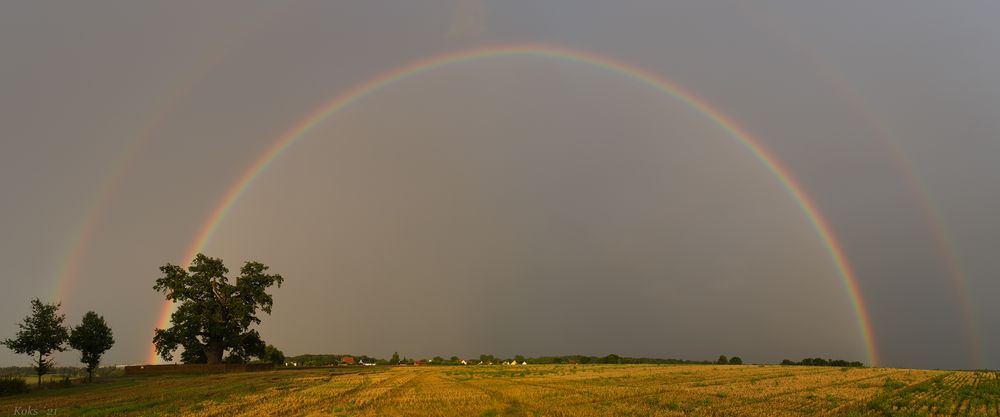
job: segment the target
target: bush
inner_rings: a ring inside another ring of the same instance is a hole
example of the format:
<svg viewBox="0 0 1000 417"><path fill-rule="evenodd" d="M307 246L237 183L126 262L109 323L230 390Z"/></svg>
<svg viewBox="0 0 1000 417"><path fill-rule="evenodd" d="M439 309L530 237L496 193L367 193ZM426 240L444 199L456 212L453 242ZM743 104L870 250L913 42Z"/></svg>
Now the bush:
<svg viewBox="0 0 1000 417"><path fill-rule="evenodd" d="M57 379L54 375L51 379L44 383L44 387L49 389L56 388L65 388L73 386L73 382L69 375L63 375Z"/></svg>
<svg viewBox="0 0 1000 417"><path fill-rule="evenodd" d="M2 376L0 379L0 396L4 396L25 393L29 391L28 383L20 376Z"/></svg>

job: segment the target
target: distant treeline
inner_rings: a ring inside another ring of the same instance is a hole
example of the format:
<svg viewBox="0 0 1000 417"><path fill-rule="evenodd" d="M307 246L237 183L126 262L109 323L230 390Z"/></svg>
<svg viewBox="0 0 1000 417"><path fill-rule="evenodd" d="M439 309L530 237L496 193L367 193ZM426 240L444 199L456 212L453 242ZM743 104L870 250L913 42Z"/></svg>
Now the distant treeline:
<svg viewBox="0 0 1000 417"><path fill-rule="evenodd" d="M511 362L533 364L714 364L716 361L697 361L677 359L651 358L642 357L638 358L621 356L614 354L602 356L569 355L559 356L526 357L519 354L511 358L505 358L483 353L477 357L462 359L455 355L448 358L437 356L431 359L416 359L401 357L395 353L390 360L362 355L338 354L305 354L285 358L286 363L294 363L298 366L322 366L341 365L344 357L351 357L356 365L361 362L370 364L374 363L380 365L395 365L399 364L408 365L416 364L437 365L461 365L464 360L466 364L498 364L506 362Z"/></svg>
<svg viewBox="0 0 1000 417"><path fill-rule="evenodd" d="M804 366L821 366L844 367L864 367L863 363L859 361L852 361L816 358L807 358L797 362L786 359L781 362L781 365Z"/></svg>
<svg viewBox="0 0 1000 417"><path fill-rule="evenodd" d="M336 354L304 354L302 355L285 357L285 363L294 363L298 366L324 366L339 365L343 357L352 357L357 362L388 364L388 361L375 358L364 355Z"/></svg>
<svg viewBox="0 0 1000 417"><path fill-rule="evenodd" d="M354 365L362 363L384 365L448 365L477 364L525 363L530 364L743 364L739 357L728 358L722 355L716 360L691 360L664 358L630 357L613 354L602 356L570 355L554 356L528 357L518 355L508 358L485 354L470 358L460 358L454 355L449 358L436 356L431 359L412 359L394 353L390 360L363 355L337 354L309 354L286 357L286 363L294 363L298 366L322 366L341 365L344 357L351 357ZM781 365L849 367L864 367L863 362L834 359L814 358L807 358L800 361L782 360Z"/></svg>
<svg viewBox="0 0 1000 417"><path fill-rule="evenodd" d="M531 364L563 364L567 363L588 364L710 364L714 361L697 361L666 358L626 357L613 354L603 356L587 356L579 355L557 356L546 356L534 358L526 358L517 362L525 362Z"/></svg>

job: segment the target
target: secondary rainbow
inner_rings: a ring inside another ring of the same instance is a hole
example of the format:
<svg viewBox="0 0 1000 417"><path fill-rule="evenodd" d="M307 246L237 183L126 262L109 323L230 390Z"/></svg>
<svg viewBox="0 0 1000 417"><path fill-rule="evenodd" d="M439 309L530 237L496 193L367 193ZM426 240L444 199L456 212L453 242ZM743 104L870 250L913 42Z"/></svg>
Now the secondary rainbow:
<svg viewBox="0 0 1000 417"><path fill-rule="evenodd" d="M91 242L99 232L100 224L136 164L136 157L143 152L168 120L195 91L197 86L214 70L230 59L237 46L245 43L246 38L271 18L282 5L265 8L240 22L237 30L218 43L226 48L207 48L199 55L203 58L195 61L200 63L191 74L182 78L170 88L155 112L151 114L133 139L118 153L96 191L90 194L91 198L81 219L65 241L68 243L63 254L59 258L51 291L53 301L62 302L65 308L72 299L73 287L83 272Z"/></svg>
<svg viewBox="0 0 1000 417"><path fill-rule="evenodd" d="M396 83L439 68L476 61L509 57L531 57L556 60L596 67L638 82L679 100L726 132L763 164L788 192L814 228L832 259L851 302L859 328L869 363L874 366L880 364L870 319L852 269L837 238L815 204L785 167L744 128L706 101L673 82L646 70L611 58L584 51L543 44L518 44L486 47L448 53L417 61L382 74L359 84L315 110L280 137L262 154L228 190L208 218L185 254L184 263L188 262L203 249L230 210L258 176L283 152L332 115ZM157 325L162 328L168 325L173 306L166 301L159 314ZM150 362L154 363L158 360L154 348L150 354Z"/></svg>
<svg viewBox="0 0 1000 417"><path fill-rule="evenodd" d="M975 368L984 368L983 347L969 287L967 274L960 263L955 244L945 227L945 222L932 200L930 193L920 178L912 160L900 145L899 136L890 126L879 119L863 95L830 60L817 53L815 47L806 44L801 37L792 36L785 31L776 31L782 25L774 14L756 13L757 9L749 8L745 10L751 18L760 19L759 27L776 29L775 38L783 40L788 47L806 59L820 77L828 81L838 94L872 130L873 136L884 148L894 168L900 175L902 181L910 192L918 211L932 236L932 240L944 265L945 272L952 282L955 302L963 319L963 325L968 341L969 356Z"/></svg>

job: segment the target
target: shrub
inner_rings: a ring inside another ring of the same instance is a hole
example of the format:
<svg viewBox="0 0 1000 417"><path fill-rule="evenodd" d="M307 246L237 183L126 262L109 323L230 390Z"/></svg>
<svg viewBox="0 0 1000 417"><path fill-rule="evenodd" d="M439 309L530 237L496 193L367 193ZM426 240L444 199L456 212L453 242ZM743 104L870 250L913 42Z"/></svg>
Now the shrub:
<svg viewBox="0 0 1000 417"><path fill-rule="evenodd" d="M0 396L5 396L28 392L29 388L27 383L21 376L0 376Z"/></svg>

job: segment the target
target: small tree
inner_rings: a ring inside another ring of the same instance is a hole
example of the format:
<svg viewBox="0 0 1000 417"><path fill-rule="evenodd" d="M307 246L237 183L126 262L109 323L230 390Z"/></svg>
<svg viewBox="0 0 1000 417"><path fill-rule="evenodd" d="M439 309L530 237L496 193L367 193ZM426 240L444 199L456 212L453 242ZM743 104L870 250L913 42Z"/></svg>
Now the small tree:
<svg viewBox="0 0 1000 417"><path fill-rule="evenodd" d="M263 355L259 358L264 361L272 363L276 365L283 365L285 362L285 355L279 349L272 345L269 344L265 346Z"/></svg>
<svg viewBox="0 0 1000 417"><path fill-rule="evenodd" d="M390 365L398 365L400 362L400 358L398 354L398 352L394 352L389 362Z"/></svg>
<svg viewBox="0 0 1000 417"><path fill-rule="evenodd" d="M739 357L734 357L730 358L728 363L732 365L742 365L743 363L742 359Z"/></svg>
<svg viewBox="0 0 1000 417"><path fill-rule="evenodd" d="M60 303L44 304L37 298L31 300L32 314L24 319L23 323L19 324L19 330L15 339L7 339L2 343L14 352L34 357L34 368L38 377L38 384L41 385L42 376L47 373L54 366L54 360L49 357L55 351L61 352L66 350L65 344L69 336L68 331L63 324L66 316L58 314Z"/></svg>
<svg viewBox="0 0 1000 417"><path fill-rule="evenodd" d="M88 382L92 382L93 373L97 368L104 353L112 347L114 343L112 331L107 325L103 317L90 310L84 316L80 325L72 329L69 339L69 343L71 347L81 352L81 362L87 365L88 378Z"/></svg>
<svg viewBox="0 0 1000 417"><path fill-rule="evenodd" d="M728 360L726 356L721 354L716 363L719 364L728 364Z"/></svg>

